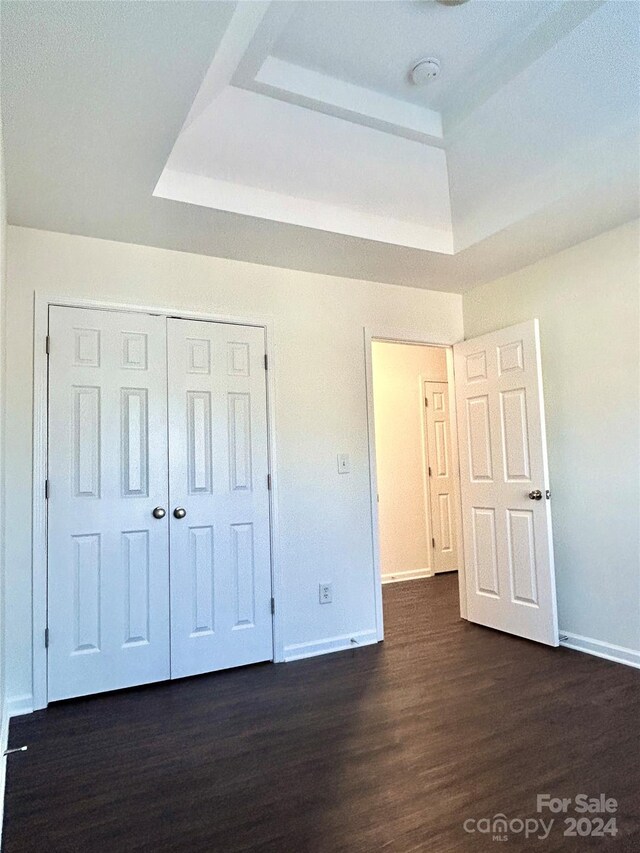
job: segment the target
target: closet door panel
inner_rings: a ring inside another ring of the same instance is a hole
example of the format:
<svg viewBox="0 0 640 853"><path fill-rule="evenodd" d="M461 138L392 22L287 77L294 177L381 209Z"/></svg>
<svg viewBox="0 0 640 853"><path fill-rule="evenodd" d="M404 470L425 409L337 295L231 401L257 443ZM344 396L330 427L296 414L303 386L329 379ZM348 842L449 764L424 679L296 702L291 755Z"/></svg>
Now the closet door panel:
<svg viewBox="0 0 640 853"><path fill-rule="evenodd" d="M48 593L48 696L51 701L169 678L169 568L168 517L154 518L154 508L167 509L168 489L167 448L166 349L165 318L150 315L52 306L50 310L49 408Z"/></svg>
<svg viewBox="0 0 640 853"><path fill-rule="evenodd" d="M270 560L265 355L264 331L258 328L216 323L168 319L171 530L172 677L179 677L272 659L271 571Z"/></svg>

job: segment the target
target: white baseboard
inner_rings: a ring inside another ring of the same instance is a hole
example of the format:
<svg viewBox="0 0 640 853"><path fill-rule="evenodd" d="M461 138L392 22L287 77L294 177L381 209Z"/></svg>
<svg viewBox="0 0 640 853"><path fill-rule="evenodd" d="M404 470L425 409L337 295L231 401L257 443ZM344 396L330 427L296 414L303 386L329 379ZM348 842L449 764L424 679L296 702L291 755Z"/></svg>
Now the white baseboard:
<svg viewBox="0 0 640 853"><path fill-rule="evenodd" d="M376 629L374 629L335 637L322 639L323 640L285 646L285 662L289 662L302 659L366 645L374 644L378 641Z"/></svg>
<svg viewBox="0 0 640 853"><path fill-rule="evenodd" d="M611 644L565 631L560 630L560 646L583 652L612 661L640 669L640 651L635 650Z"/></svg>
<svg viewBox="0 0 640 853"><path fill-rule="evenodd" d="M9 722L12 717L33 712L33 696L29 694L9 698L5 701L0 726L0 850L2 846L2 836L6 781L6 768L7 758L4 754L8 745Z"/></svg>
<svg viewBox="0 0 640 853"><path fill-rule="evenodd" d="M16 696L7 698L5 707L8 718L28 714L33 712L33 696L30 694L23 694L25 695Z"/></svg>
<svg viewBox="0 0 640 853"><path fill-rule="evenodd" d="M415 570L395 572L382 576L381 579L382 584L386 584L429 577L433 576L431 570L427 569L419 569Z"/></svg>

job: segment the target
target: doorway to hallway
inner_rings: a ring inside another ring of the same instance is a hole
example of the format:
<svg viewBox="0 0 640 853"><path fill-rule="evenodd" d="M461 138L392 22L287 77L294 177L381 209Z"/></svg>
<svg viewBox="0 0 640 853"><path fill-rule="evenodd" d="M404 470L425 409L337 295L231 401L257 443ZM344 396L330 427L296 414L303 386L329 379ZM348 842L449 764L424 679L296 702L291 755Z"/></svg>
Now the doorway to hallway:
<svg viewBox="0 0 640 853"><path fill-rule="evenodd" d="M427 577L440 573L458 570L459 551L457 541L459 490L456 438L452 431L448 360L450 353L449 348L374 340L372 344L372 369L375 424L381 573L383 583Z"/></svg>

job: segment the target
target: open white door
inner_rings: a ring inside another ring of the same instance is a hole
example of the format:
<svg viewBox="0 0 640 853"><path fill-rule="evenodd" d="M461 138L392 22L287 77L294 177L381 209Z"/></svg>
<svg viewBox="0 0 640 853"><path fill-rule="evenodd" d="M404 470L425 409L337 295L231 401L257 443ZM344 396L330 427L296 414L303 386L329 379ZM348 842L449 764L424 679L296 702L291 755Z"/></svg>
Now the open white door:
<svg viewBox="0 0 640 853"><path fill-rule="evenodd" d="M557 616L545 428L538 321L533 320L454 345L455 380L460 458L461 492L468 620L556 647L558 643Z"/></svg>

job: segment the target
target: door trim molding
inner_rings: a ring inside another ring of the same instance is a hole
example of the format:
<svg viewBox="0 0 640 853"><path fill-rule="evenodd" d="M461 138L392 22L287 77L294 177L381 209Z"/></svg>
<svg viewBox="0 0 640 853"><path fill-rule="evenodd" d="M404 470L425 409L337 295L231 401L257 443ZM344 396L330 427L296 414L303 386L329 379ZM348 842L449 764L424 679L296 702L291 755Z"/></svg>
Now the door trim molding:
<svg viewBox="0 0 640 853"><path fill-rule="evenodd" d="M269 471L271 476L271 488L269 492L270 527L270 550L272 593L275 603L273 618L273 659L276 663L285 661L282 604L283 600L279 548L278 490L275 411L277 358L275 342L275 322L273 316L232 316L210 312L190 311L165 305L146 306L102 300L93 300L34 291L33 388L32 516L32 670L33 710L45 708L48 702L47 677L47 651L44 644L45 630L47 626L47 511L44 487L48 469L48 455L47 440L48 364L45 343L48 327L49 306L54 306L136 313L144 313L189 320L196 320L264 328L268 368L266 372L267 406L267 438Z"/></svg>
<svg viewBox="0 0 640 853"><path fill-rule="evenodd" d="M419 331L414 334L401 330L368 327L364 327L364 346L368 441L372 551L372 559L377 637L379 641L384 640L384 627L382 597L382 581L379 538L378 492L375 435L375 424L373 392L372 343L376 341L447 348L447 374L450 408L450 422L452 434L456 434L456 440L452 442L452 465L460 477L457 438L457 421L455 415L455 393L452 346L460 339L425 337ZM458 489L458 499L456 503L456 515L457 529L456 536L459 558L458 579L459 583L460 613L462 618L467 619L467 612L464 553L462 531L462 517L460 499L460 489Z"/></svg>

